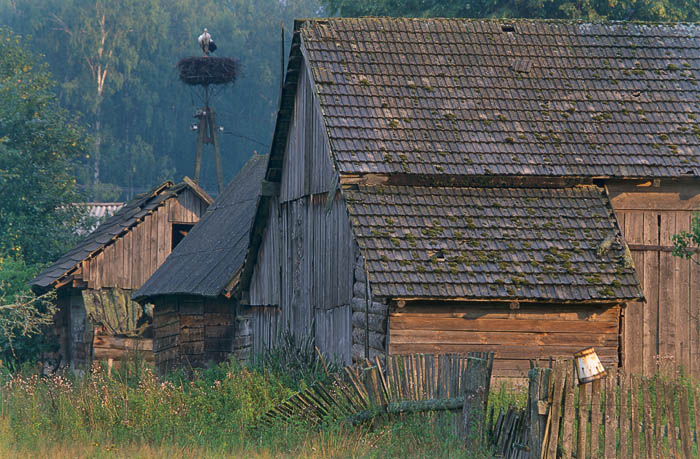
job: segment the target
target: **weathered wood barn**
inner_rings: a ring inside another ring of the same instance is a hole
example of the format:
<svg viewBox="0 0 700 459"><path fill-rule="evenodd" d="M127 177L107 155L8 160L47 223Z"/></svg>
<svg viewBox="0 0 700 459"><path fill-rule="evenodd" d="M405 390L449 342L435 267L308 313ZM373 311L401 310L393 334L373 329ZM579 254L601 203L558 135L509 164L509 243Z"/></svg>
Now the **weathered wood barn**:
<svg viewBox="0 0 700 459"><path fill-rule="evenodd" d="M251 346L250 320L238 311L238 302L230 296L236 285L245 256L263 178L266 171L268 156L255 154L247 163L210 207L184 241L177 246L160 267L133 296L142 304L153 303L154 343L155 362L159 371L164 372L177 368L203 367L223 361L232 355L241 360L246 360Z"/></svg>
<svg viewBox="0 0 700 459"><path fill-rule="evenodd" d="M700 27L693 25L560 22L556 21L362 18L297 21L264 186L279 193L261 198L240 283L240 303L250 305L254 330L265 330L253 337L253 352L268 346L280 328L299 334L313 333L321 350L346 362L358 357L413 352L496 350L495 375L517 376L527 369L527 359L563 355L594 345L605 364L620 364L633 371L653 371L656 358L666 358L700 375L698 268L669 254L670 235L689 226L691 211L698 209L700 138Z"/></svg>
<svg viewBox="0 0 700 459"><path fill-rule="evenodd" d="M83 241L31 281L32 288L38 292L57 289L58 312L55 318L54 330L58 338L60 359L65 364L69 363L74 367L86 366L94 359L107 359L120 360L137 349L147 358L153 359L151 332L152 313L150 307L143 307L129 299L131 294L149 278L202 215L211 201L209 195L186 177L184 182L176 185L171 182L166 182L128 202L87 236Z"/></svg>

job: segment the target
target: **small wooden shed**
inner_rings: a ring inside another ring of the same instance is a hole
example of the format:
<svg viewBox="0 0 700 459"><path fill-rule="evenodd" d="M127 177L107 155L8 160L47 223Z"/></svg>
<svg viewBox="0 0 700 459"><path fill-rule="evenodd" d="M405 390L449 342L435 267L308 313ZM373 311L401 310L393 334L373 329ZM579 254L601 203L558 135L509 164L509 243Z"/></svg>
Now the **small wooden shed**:
<svg viewBox="0 0 700 459"><path fill-rule="evenodd" d="M134 299L142 304L153 303L154 350L157 369L164 373L176 368L188 369L216 364L232 356L244 362L249 357L251 333L249 319L240 313L237 300L230 293L235 289L248 245L250 233L260 194L263 176L266 170L268 156L254 154L197 223L184 241L174 249L165 261L134 295Z"/></svg>
<svg viewBox="0 0 700 459"><path fill-rule="evenodd" d="M94 360L103 359L121 360L133 351L140 351L145 358L152 359L152 312L150 306L141 306L130 299L132 292L139 288L161 264L197 221L212 201L211 197L186 177L184 182L176 185L168 181L128 202L100 225L80 243L31 281L32 288L38 292L57 289L58 307L54 328L59 344L59 358L63 364L69 364L74 367L82 367Z"/></svg>
<svg viewBox="0 0 700 459"><path fill-rule="evenodd" d="M370 18L297 21L266 177L266 186L280 193L261 198L239 287L241 303L251 306L254 352L270 344L279 329L314 335L321 350L348 363L352 358L418 351L444 352L495 349L497 375L515 376L527 369L527 359L569 354L588 345L598 348L606 364L618 363L635 371L654 371L652 363L666 352L692 372L699 372L698 307L689 262L670 257L670 235L688 226L691 212L697 210L700 167L700 57L697 53L700 31L698 25L603 23L561 21Z"/></svg>

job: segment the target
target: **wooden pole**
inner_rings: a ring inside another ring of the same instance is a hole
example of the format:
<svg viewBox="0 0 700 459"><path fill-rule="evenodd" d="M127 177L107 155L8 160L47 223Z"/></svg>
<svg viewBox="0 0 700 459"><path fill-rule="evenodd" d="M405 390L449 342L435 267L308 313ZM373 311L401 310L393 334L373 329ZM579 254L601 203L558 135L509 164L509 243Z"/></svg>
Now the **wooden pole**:
<svg viewBox="0 0 700 459"><path fill-rule="evenodd" d="M485 422L486 422L486 408L488 400L489 388L490 383L488 363L487 359L472 357L468 357L466 369L462 376L463 380L463 389L464 403L462 413L462 433L467 451L477 451L479 448L483 439Z"/></svg>
<svg viewBox="0 0 700 459"><path fill-rule="evenodd" d="M217 181L219 195L223 190L224 182L223 177L223 173L218 141L218 131L216 123L215 114L213 108L209 108L208 112L210 132L210 137L212 141L214 150L214 155L217 177Z"/></svg>
<svg viewBox="0 0 700 459"><path fill-rule="evenodd" d="M201 165L202 153L204 141L205 132L206 124L204 117L199 116L198 121L198 131L196 153L195 157L194 178L194 183L199 184L200 179Z"/></svg>

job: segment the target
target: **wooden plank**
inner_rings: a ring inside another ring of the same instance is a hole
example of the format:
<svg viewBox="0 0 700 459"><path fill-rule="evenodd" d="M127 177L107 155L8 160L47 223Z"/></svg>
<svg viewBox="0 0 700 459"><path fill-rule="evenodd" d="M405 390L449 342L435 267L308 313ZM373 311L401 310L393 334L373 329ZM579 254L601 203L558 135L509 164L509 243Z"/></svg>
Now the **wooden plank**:
<svg viewBox="0 0 700 459"><path fill-rule="evenodd" d="M158 235L157 250L157 262L159 267L164 262L171 250L171 242L172 232L167 220L167 208L164 206L160 206L155 213L154 217L156 218Z"/></svg>
<svg viewBox="0 0 700 459"><path fill-rule="evenodd" d="M658 327L660 289L659 280L659 252L644 252L643 256L644 262L644 292L646 300L643 311L643 332L642 341L643 363L642 374L652 375L656 369L656 356L659 352ZM656 212L644 212L644 222L643 243L648 244L658 244L660 227L659 222L660 214ZM665 294L670 296L670 291L666 287Z"/></svg>
<svg viewBox="0 0 700 459"><path fill-rule="evenodd" d="M160 265L158 261L158 247L159 229L156 211L149 216L150 224L150 247L149 264L150 268L149 273L147 279L150 278L155 271Z"/></svg>
<svg viewBox="0 0 700 459"><path fill-rule="evenodd" d="M523 320L560 320L569 321L573 320L610 321L616 320L618 312L613 305L576 305L576 310L572 312L571 305L552 303L533 303L521 302L518 310L511 310L509 304L501 302L423 301L409 301L404 307L391 314L392 318L413 315L417 317L434 318L494 319Z"/></svg>
<svg viewBox="0 0 700 459"><path fill-rule="evenodd" d="M124 266L125 284L127 286L131 289L135 289L133 282L133 261L132 232L128 231L122 238L123 247L122 245L124 261L123 262Z"/></svg>
<svg viewBox="0 0 700 459"><path fill-rule="evenodd" d="M562 404L566 379L567 367L571 367L571 361L557 360L555 364L552 376L553 391L550 416L549 438L545 457L556 458L557 447L559 442L559 437L562 409Z"/></svg>
<svg viewBox="0 0 700 459"><path fill-rule="evenodd" d="M577 412L577 418L578 424L576 458L586 458L587 442L587 435L589 416L589 407L587 390L588 384L578 385L578 395L579 393Z"/></svg>
<svg viewBox="0 0 700 459"><path fill-rule="evenodd" d="M602 424L601 401L601 396L602 380L598 379L591 382L591 430L590 445L591 457L600 457L600 445L599 441L600 435L600 429Z"/></svg>
<svg viewBox="0 0 700 459"><path fill-rule="evenodd" d="M420 315L392 315L391 330L417 330L464 331L491 331L514 332L522 331L533 332L564 333L618 333L618 325L617 320L596 321L592 320L549 320L537 319L533 320L523 319L519 320L507 319L478 319L470 320L461 318L445 317L424 317Z"/></svg>
<svg viewBox="0 0 700 459"><path fill-rule="evenodd" d="M484 331L474 332L470 331L432 330L414 329L412 330L391 330L390 335L392 342L396 344L416 343L427 344L488 344L507 343L513 345L554 345L563 344L571 346L617 346L617 333L604 334L600 333L555 333L539 332L535 333L519 332ZM382 323L384 318L378 317L378 323ZM381 331L381 328L371 328L370 330Z"/></svg>
<svg viewBox="0 0 700 459"><path fill-rule="evenodd" d="M629 392L630 378L629 373L623 372L619 372L618 377L620 391L619 414L619 426L620 458L628 458L628 433L630 429L630 422L628 412Z"/></svg>
<svg viewBox="0 0 700 459"><path fill-rule="evenodd" d="M658 318L658 348L661 358L665 357L675 370L681 362L681 356L677 351L677 330L688 332L679 322L679 300L675 272L676 258L670 252L659 252L659 300ZM660 243L672 245L672 237L675 232L675 213L671 212L661 212Z"/></svg>
<svg viewBox="0 0 700 459"><path fill-rule="evenodd" d="M690 291L691 287L690 280L690 262L679 257L673 257L674 265L674 297L677 301L676 308L677 315L676 322L677 326L676 331L675 354L681 367L689 374L693 374L692 355L693 349L699 346L692 344L700 341L692 341L692 333L691 329L695 319L690 301ZM690 229L690 212L675 212L675 233L679 233Z"/></svg>
<svg viewBox="0 0 700 459"><path fill-rule="evenodd" d="M697 181L683 181L676 183L663 182L660 187L652 187L645 183L646 186L636 186L635 184L610 182L607 184L612 205L616 212L623 210L695 210L700 208L700 192Z"/></svg>
<svg viewBox="0 0 700 459"><path fill-rule="evenodd" d="M152 339L144 338L130 338L96 334L93 341L93 346L96 348L102 348L124 350L132 350L153 351L153 343Z"/></svg>
<svg viewBox="0 0 700 459"><path fill-rule="evenodd" d="M607 375L605 381L605 430L604 457L609 458L616 457L616 443L617 421L618 415L616 403L617 381L617 367L607 368Z"/></svg>
<svg viewBox="0 0 700 459"><path fill-rule="evenodd" d="M632 302L627 305L624 314L624 367L627 374L643 372L644 367L643 358L644 302ZM641 212L626 212L624 222L624 235L628 243L635 243L640 244L644 242L644 218ZM645 280L644 253L634 252L632 255L637 275L644 290Z"/></svg>
<svg viewBox="0 0 700 459"><path fill-rule="evenodd" d="M580 344L527 345L502 344L498 342L492 342L484 344L462 344L440 343L396 343L391 336L389 346L389 354L409 354L418 353L433 354L458 353L494 350L498 359L506 358L521 359L525 360L539 358L557 357L566 358L582 348ZM609 345L596 347L596 352L601 360L607 363L616 362L617 358L617 351L616 342Z"/></svg>

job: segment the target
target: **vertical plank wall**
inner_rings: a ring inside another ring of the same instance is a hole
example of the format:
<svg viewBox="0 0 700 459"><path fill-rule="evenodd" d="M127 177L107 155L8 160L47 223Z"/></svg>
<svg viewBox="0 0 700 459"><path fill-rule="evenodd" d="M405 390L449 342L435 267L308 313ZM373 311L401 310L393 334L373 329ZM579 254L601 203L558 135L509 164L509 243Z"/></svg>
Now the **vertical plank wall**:
<svg viewBox="0 0 700 459"><path fill-rule="evenodd" d="M249 288L252 313L253 353L258 354L275 341L282 331L287 330L299 337L314 333L316 344L322 352L345 363L350 363L351 343L351 304L353 277L354 243L345 205L339 192L329 204L328 199L335 173L332 167L325 129L315 93L306 66L302 65L295 101L295 105L285 153L279 200L274 198Z"/></svg>
<svg viewBox="0 0 700 459"><path fill-rule="evenodd" d="M155 271L165 260L172 250L172 223L196 223L207 208L207 204L189 190L185 190L176 197L167 200L128 232L95 256L82 262L83 278L91 289L114 287L130 290L138 289Z"/></svg>
<svg viewBox="0 0 700 459"><path fill-rule="evenodd" d="M659 187L633 187L629 185L610 186L611 201L615 209L618 221L631 251L637 273L643 287L646 302L637 302L629 304L624 312L623 333L623 365L627 372L653 374L661 364L662 369L676 370L681 367L696 376L700 376L700 267L692 262L673 256L671 252L673 235L690 228L692 213L700 208L700 183L664 184Z"/></svg>

